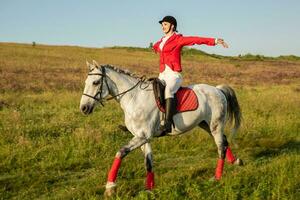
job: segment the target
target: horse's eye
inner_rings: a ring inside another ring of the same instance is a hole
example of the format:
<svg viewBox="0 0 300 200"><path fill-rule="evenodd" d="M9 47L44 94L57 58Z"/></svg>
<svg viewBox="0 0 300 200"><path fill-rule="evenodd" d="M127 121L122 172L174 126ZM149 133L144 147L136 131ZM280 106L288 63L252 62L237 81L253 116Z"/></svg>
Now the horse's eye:
<svg viewBox="0 0 300 200"><path fill-rule="evenodd" d="M96 80L98 81L94 81L93 84L94 86L95 84L95 86L100 84L100 80Z"/></svg>

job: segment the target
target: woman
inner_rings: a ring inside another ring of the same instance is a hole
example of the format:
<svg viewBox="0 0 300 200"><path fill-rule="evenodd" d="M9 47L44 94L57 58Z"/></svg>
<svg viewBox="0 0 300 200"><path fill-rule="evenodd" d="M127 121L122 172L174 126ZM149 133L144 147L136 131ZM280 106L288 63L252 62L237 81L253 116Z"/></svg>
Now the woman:
<svg viewBox="0 0 300 200"><path fill-rule="evenodd" d="M162 29L165 35L162 39L155 43L153 46L154 51L160 53L160 70L159 79L163 81L166 86L165 90L166 108L166 117L165 124L159 128L162 134L170 133L172 129L172 118L174 114L176 106L175 103L174 95L180 87L182 82L182 77L180 73L182 71L181 64L181 50L183 46L187 46L197 44L205 44L210 46L214 46L220 43L224 48L228 48L228 46L223 39L208 38L200 37L186 37L176 33L177 31L177 23L176 19L172 16L166 16L158 22L162 25Z"/></svg>

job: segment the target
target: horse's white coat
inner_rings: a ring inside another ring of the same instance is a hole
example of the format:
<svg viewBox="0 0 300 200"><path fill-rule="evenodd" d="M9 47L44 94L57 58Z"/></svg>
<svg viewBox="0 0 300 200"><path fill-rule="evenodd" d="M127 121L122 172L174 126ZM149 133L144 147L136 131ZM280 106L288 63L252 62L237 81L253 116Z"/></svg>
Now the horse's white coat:
<svg viewBox="0 0 300 200"><path fill-rule="evenodd" d="M143 85L137 87L123 95L116 97L116 98L124 112L125 120L125 124L128 129L134 136L132 140L118 151L117 156L125 157L127 153L141 146L145 154L146 166L151 170L153 164L152 157L152 152L150 144L150 140L154 137L160 135L159 129L160 119L160 112L156 104L153 92L152 85L148 81L141 84ZM188 131L197 126L204 121L209 125L210 132L213 137L218 148L219 157L224 156L224 127L226 122L227 102L226 98L222 91L216 87L204 84L189 85L189 87L194 90L197 96L199 104L199 107L194 111L179 113L174 116L175 127L170 135L177 135ZM109 94L113 96L127 90L135 85L140 80L116 68L105 66L106 79L108 84L109 90L103 81L102 95L101 98L106 98ZM101 80L102 76L98 76L88 76L85 83L84 93L94 96L99 88L99 85L93 85L94 81ZM97 101L87 96L83 95L80 104L81 111L85 105L89 107L88 111L96 106ZM90 73L101 73L101 69L95 61L93 64L88 64L90 68ZM108 183L107 186L115 185L115 183ZM124 149L126 149L126 153L124 153ZM84 114L90 114L89 112Z"/></svg>

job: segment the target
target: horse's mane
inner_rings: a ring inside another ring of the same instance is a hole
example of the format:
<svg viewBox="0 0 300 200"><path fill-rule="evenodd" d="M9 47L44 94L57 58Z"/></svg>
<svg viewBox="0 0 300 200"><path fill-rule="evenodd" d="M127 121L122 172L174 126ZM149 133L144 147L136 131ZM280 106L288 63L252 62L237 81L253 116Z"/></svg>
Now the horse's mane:
<svg viewBox="0 0 300 200"><path fill-rule="evenodd" d="M136 74L132 73L128 70L126 69L127 70L120 69L120 67L119 66L115 66L108 64L104 65L102 65L102 66L110 69L116 72L127 75L131 77L139 80L141 79L145 79L145 76L137 76Z"/></svg>

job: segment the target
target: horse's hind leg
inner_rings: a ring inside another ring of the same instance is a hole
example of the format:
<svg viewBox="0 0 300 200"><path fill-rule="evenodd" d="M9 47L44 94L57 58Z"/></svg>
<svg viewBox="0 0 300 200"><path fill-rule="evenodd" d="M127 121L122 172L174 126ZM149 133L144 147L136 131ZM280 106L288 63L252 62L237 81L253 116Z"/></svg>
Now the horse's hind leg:
<svg viewBox="0 0 300 200"><path fill-rule="evenodd" d="M215 178L216 180L220 180L222 175L224 166L224 162L226 155L226 146L228 146L228 144L226 139L224 136L224 127L225 125L223 120L215 120L217 121L213 121L210 126L211 133L214 139L218 149L218 153L219 159L218 157L217 165L215 173Z"/></svg>
<svg viewBox="0 0 300 200"><path fill-rule="evenodd" d="M226 137L224 134L224 129L225 123L221 120L219 120L211 124L211 128L210 126L211 133L214 139L218 149L218 153L219 157L218 160L215 174L215 178L216 180L220 180L223 172L225 157L230 164L243 165L243 161L238 158L235 158L230 148Z"/></svg>
<svg viewBox="0 0 300 200"><path fill-rule="evenodd" d="M243 161L240 159L235 157L231 150L231 149L227 141L227 139L225 135L224 134L225 145L226 143L225 147L226 145L226 159L228 163L238 165L240 166L243 165Z"/></svg>

